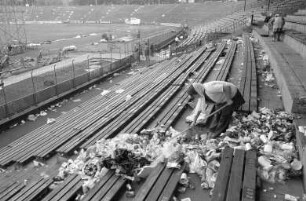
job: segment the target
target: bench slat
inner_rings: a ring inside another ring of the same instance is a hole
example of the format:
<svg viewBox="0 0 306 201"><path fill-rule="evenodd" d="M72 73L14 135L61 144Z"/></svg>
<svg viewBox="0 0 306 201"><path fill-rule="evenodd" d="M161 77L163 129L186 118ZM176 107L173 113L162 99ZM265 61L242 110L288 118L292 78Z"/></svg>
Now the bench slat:
<svg viewBox="0 0 306 201"><path fill-rule="evenodd" d="M226 148L223 150L221 162L215 186L213 191L212 200L210 201L224 201L226 196L227 189L229 177L230 175L231 167L233 156L233 149L228 147L224 147Z"/></svg>
<svg viewBox="0 0 306 201"><path fill-rule="evenodd" d="M229 182L228 187L229 185L228 189L226 201L239 201L241 196L241 191L243 175L244 165L244 158L245 152L246 151L237 149L236 151L235 149L235 154L233 160Z"/></svg>

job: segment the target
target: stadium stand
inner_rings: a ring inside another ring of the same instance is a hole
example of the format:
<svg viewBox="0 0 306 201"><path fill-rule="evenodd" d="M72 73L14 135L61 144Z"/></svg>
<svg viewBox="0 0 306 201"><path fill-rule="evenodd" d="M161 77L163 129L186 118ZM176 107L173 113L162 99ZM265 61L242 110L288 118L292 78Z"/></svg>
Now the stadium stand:
<svg viewBox="0 0 306 201"><path fill-rule="evenodd" d="M228 44L224 43L219 44L216 50L207 50L204 46L191 54L184 54L179 57L163 62L132 77L133 82L128 79L113 87L107 96L98 96L79 106L77 110L69 112L59 117L53 125L45 125L10 144L0 149L0 166L5 167L13 163L24 164L34 158L45 159L57 153L69 155L72 151L82 148L87 148L98 140L104 138L109 138L121 132L137 132L146 127L153 118L170 128L177 118L181 114L190 99L186 93L187 88L184 84L188 78L192 76L192 72L197 72L193 77L195 82L207 80L226 80L230 71L233 60L236 54L237 44L232 41ZM261 30L256 30L254 33L264 45L271 59L271 63L277 76L279 85L283 96L284 105L288 111L306 111L304 107L306 97L304 75L301 69L306 67L302 57L285 43L293 42L279 43L273 43L270 38L260 37ZM252 195L250 200L255 200L255 180L256 170L253 166L257 156L252 152L236 151L233 157L232 150L227 150L223 152L220 170L217 178L216 189L213 193L212 200L242 200L238 191L243 190L243 194ZM0 198L8 199L13 198L24 200L32 200L38 197L43 197L43 200L68 200L75 197L81 189L82 185L80 177L72 174L63 183L53 190L49 188L52 182L48 179L34 179L30 185L25 186L11 179L12 183L0 189ZM182 170L170 170L159 164L149 176L136 193L135 200L170 200ZM245 69L240 88L249 104L244 110L249 112L257 109L257 95L255 66L253 47L248 35L244 35L244 63ZM84 200L112 200L124 192L123 188L126 181L116 175L112 171L108 171L106 175L85 195ZM191 32L193 36L184 41L182 46L196 43L204 38L207 32L215 30L226 31L220 28L238 19L245 20L245 13L235 13L229 17L217 21L209 25L195 27ZM225 53L224 62L218 71L212 71L221 54ZM30 176L28 175L15 175L17 180L21 180ZM133 100L125 101L125 95L133 95ZM119 95L114 92L119 89L124 89L123 93ZM244 174L250 180L242 180ZM286 7L282 7L282 11L287 11ZM164 108L166 112L159 113ZM236 170L230 173L231 168ZM208 112L213 108L207 108ZM299 10L299 14L304 12Z"/></svg>

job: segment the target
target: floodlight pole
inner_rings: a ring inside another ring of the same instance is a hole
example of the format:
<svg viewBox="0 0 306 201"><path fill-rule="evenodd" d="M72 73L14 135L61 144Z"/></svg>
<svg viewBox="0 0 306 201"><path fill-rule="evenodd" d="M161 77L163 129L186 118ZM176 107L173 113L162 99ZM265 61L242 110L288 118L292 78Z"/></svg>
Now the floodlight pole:
<svg viewBox="0 0 306 201"><path fill-rule="evenodd" d="M244 7L244 12L246 9L246 0L245 0Z"/></svg>

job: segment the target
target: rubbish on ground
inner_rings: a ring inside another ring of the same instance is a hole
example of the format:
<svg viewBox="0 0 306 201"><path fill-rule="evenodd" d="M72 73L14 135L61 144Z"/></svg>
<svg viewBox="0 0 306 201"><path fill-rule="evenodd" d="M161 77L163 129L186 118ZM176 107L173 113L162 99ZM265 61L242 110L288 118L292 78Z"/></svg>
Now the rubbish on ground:
<svg viewBox="0 0 306 201"><path fill-rule="evenodd" d="M103 90L101 93L102 97L103 96L111 92L112 91L107 90Z"/></svg>
<svg viewBox="0 0 306 201"><path fill-rule="evenodd" d="M72 101L76 103L77 102L81 102L81 99L75 99Z"/></svg>
<svg viewBox="0 0 306 201"><path fill-rule="evenodd" d="M128 101L132 99L132 96L131 95L127 95L125 99L125 101Z"/></svg>
<svg viewBox="0 0 306 201"><path fill-rule="evenodd" d="M30 114L27 119L30 121L36 121L37 117L36 115Z"/></svg>
<svg viewBox="0 0 306 201"><path fill-rule="evenodd" d="M126 90L122 89L119 89L114 92L118 94L125 92L124 91Z"/></svg>
<svg viewBox="0 0 306 201"><path fill-rule="evenodd" d="M298 201L299 199L300 198L289 194L285 194L285 200L288 201Z"/></svg>
<svg viewBox="0 0 306 201"><path fill-rule="evenodd" d="M225 60L224 59L220 59L219 62L218 60L216 64L220 65L224 63Z"/></svg>
<svg viewBox="0 0 306 201"><path fill-rule="evenodd" d="M53 118L47 118L47 124L51 124L55 123L56 120Z"/></svg>
<svg viewBox="0 0 306 201"><path fill-rule="evenodd" d="M43 111L42 111L38 114L41 116L46 116L47 114L47 112Z"/></svg>
<svg viewBox="0 0 306 201"><path fill-rule="evenodd" d="M33 161L34 167L37 167L44 166L46 165L41 162L35 160Z"/></svg>

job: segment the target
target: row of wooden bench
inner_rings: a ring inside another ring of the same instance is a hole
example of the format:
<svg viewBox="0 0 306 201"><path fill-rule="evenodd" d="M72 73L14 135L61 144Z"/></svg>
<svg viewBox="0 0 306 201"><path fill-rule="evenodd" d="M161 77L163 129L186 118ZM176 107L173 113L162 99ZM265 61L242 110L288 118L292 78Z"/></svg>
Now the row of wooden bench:
<svg viewBox="0 0 306 201"><path fill-rule="evenodd" d="M245 34L243 35L244 45L244 51L243 68L240 85L239 88L245 100L245 104L242 105L241 110L247 112L257 111L258 104L257 95L257 81L256 64L252 42L251 42L249 34Z"/></svg>
<svg viewBox="0 0 306 201"><path fill-rule="evenodd" d="M156 170L158 174L151 173L149 177L139 190L136 195L135 200L144 200L144 196L145 197L150 200L159 200L157 199L169 200L176 186L178 180L182 171L183 170L172 170L165 168L165 165L160 164ZM101 180L86 196L83 200L111 200L115 197L120 195L119 191L124 187L125 181L118 177L110 170ZM167 109L172 110L172 113L180 112L184 108L187 103L185 100L189 97L186 94L186 86L183 91L177 94L168 104L164 102L157 102L148 108L153 110L167 104ZM203 67L203 62L199 62L190 69L188 69L189 73L197 70L201 67L199 72L206 71L208 72L214 66L206 62ZM166 124L170 125L174 121L166 112L161 115L156 114L157 121L162 121ZM210 60L215 61L219 57L221 53L224 48L225 44L223 44L212 56ZM64 191L71 192L70 181L65 184L57 190L64 189ZM135 128L138 128L139 122L146 124L152 120L149 118L148 118L133 122L138 126ZM184 102L182 105L175 104L179 101ZM130 128L129 131L134 133L136 130ZM152 189L152 183L155 183L156 188ZM185 79L181 79L178 78L183 84ZM141 114L146 114L144 110ZM185 75L181 75L181 77L186 77ZM179 87L174 85L171 87ZM166 94L171 92L163 92ZM133 125L132 121L129 125ZM200 73L199 76L202 74L203 77L203 73ZM73 189L75 191L74 195L77 190ZM139 116L147 117L143 115Z"/></svg>
<svg viewBox="0 0 306 201"><path fill-rule="evenodd" d="M79 189L75 187L74 189L76 190L80 190ZM205 49L205 48L201 50L202 51L206 50ZM120 184L115 185L118 186ZM80 186L80 184L77 185ZM177 63L176 62L176 64L177 64Z"/></svg>
<svg viewBox="0 0 306 201"><path fill-rule="evenodd" d="M69 115L65 115L57 119L56 125L47 125L32 132L5 147L0 152L1 156L1 165L5 165L16 158L16 161L24 162L30 158L36 153L41 154L43 149L55 147L52 141L57 141L62 144L66 141L58 141L60 139L77 134L89 126L103 116L101 113L109 111L112 109L117 109L121 104L124 108L126 104L124 95L128 93L136 98L138 92L140 92L143 88L152 86L153 82L138 79L125 89L127 92L122 94L121 96L113 92L105 97L99 97L86 103L88 107L81 105L81 108L75 111L69 112ZM163 69L163 76L159 79L165 79L167 75L166 73L166 65L152 71L153 74L156 73L160 76L159 70ZM143 94L138 94L141 97L148 91L144 90ZM151 76L151 80L156 78L159 76ZM47 143L47 146L42 146L42 143ZM120 89L119 86L112 90ZM149 76L142 78L145 79L149 78ZM168 70L172 67L168 65ZM129 89L134 89L131 91L127 90ZM176 61L171 62L176 64ZM141 78L141 75L137 77Z"/></svg>
<svg viewBox="0 0 306 201"><path fill-rule="evenodd" d="M153 106L150 107L137 116L143 116L144 119L140 118L139 121L130 122L128 131L133 132L140 131L139 122L141 122L143 128L153 119L151 118L146 118L146 112L154 110L155 112L157 120L168 126L172 125L180 112L182 112L187 103L189 98L186 94L187 87L181 88L181 83L185 82L189 75L189 73L197 71L195 78L195 81L203 81L212 69L220 55L224 50L226 44L222 44L217 51L212 54L207 52L203 55L202 61L195 62L193 66L185 71L186 74L182 74L173 82L170 85L171 89L183 89L173 94L173 99L166 101L161 100L152 102ZM170 170L161 165L153 171L158 171L157 174L151 174L136 195L135 200L144 200L144 196L148 200L169 200L171 197L181 173L181 170ZM85 198L85 200L97 200L101 199L106 200L111 200L118 196L118 192L124 187L125 181L117 176L110 170L104 178L93 188ZM82 183L79 177L75 176L70 176L65 182L65 183L50 192L43 200L58 200L62 199L66 200L75 196L81 189L81 185ZM237 44L233 43L228 52L224 63L216 78L218 79L225 80L230 69L230 67L234 57ZM157 108L165 107L167 105L166 110L171 112L172 116L167 112L163 112L161 116L157 114L161 111ZM166 90L161 94L161 98L171 94L171 90ZM154 186L159 188L153 189ZM154 183L153 187L150 183ZM208 55L210 57L207 61Z"/></svg>

